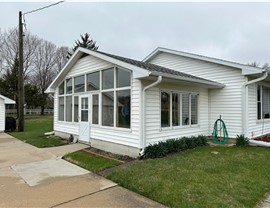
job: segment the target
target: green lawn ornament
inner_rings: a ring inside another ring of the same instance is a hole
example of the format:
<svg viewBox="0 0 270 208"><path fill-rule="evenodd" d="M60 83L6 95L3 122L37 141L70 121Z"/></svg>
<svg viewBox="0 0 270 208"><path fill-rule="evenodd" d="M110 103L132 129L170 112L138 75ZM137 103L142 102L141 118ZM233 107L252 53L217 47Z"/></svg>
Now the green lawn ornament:
<svg viewBox="0 0 270 208"><path fill-rule="evenodd" d="M221 118L221 115L220 118L215 121L213 130L212 135L212 139L214 143L219 144L228 144L228 134L227 129L225 123Z"/></svg>

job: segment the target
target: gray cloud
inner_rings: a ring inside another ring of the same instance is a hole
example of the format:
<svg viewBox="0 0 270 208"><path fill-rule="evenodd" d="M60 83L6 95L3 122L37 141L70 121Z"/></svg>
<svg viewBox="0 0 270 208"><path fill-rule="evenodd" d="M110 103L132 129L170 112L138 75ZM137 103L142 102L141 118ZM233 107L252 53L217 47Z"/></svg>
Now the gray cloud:
<svg viewBox="0 0 270 208"><path fill-rule="evenodd" d="M270 32L270 3L180 3L150 3L70 3L65 2L61 4L39 12L31 14L25 16L28 30L35 34L60 46L73 46L74 40L78 39L80 34L88 32L100 47L100 50L137 59L142 59L158 46L170 48L182 51L186 51L208 56L245 63L255 61L262 63L269 62L270 46L269 42ZM18 11L21 10L24 12L47 5L49 3L0 3L0 26L2 30L16 26L18 17Z"/></svg>

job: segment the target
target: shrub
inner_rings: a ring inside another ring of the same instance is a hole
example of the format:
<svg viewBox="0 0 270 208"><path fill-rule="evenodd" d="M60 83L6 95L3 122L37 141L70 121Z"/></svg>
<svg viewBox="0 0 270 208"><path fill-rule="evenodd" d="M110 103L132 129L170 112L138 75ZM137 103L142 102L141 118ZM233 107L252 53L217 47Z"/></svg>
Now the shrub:
<svg viewBox="0 0 270 208"><path fill-rule="evenodd" d="M248 146L249 144L249 139L242 134L243 135L237 135L236 142L236 146Z"/></svg>
<svg viewBox="0 0 270 208"><path fill-rule="evenodd" d="M160 142L158 143L151 145L153 144L151 144L145 148L145 152L144 157L147 158L157 158L165 156L167 153L167 149L164 144L164 142Z"/></svg>
<svg viewBox="0 0 270 208"><path fill-rule="evenodd" d="M175 139L171 139L154 144L151 144L145 148L145 153L143 157L144 158L156 158L163 157L170 153L184 151L182 150L191 149L200 146L206 146L207 144L207 137L203 136L196 136L198 137L192 136L194 137L186 137Z"/></svg>
<svg viewBox="0 0 270 208"><path fill-rule="evenodd" d="M185 137L183 138L185 142L186 143L187 149L191 149L195 147L196 147L196 143L194 142L195 138L196 137Z"/></svg>

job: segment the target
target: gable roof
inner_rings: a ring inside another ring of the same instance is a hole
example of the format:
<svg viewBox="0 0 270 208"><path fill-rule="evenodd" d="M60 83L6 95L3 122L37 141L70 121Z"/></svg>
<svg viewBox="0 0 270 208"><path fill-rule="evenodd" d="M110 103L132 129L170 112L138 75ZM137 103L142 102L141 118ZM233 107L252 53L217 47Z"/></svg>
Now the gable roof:
<svg viewBox="0 0 270 208"><path fill-rule="evenodd" d="M139 78L148 77L152 75L156 76L161 75L165 77L177 79L187 81L199 83L208 85L214 87L218 87L220 88L225 86L220 83L205 79L187 74L156 65L123 57L110 54L98 51L94 51L80 47L79 47L72 56L64 67L45 92L48 93L54 93L55 88L64 80L69 71L75 64L83 54L87 54L92 56L119 66L133 71L133 78Z"/></svg>
<svg viewBox="0 0 270 208"><path fill-rule="evenodd" d="M15 104L16 102L15 101L8 98L2 95L0 95L0 99L3 99L5 104Z"/></svg>
<svg viewBox="0 0 270 208"><path fill-rule="evenodd" d="M151 72L149 73L152 74L158 73L155 75L163 75L161 74L173 75L178 76L183 78L181 79L193 79L199 81L203 81L222 86L225 86L221 84L220 83L205 79L195 76L185 73L174 70L157 65L149 63L136 60L119 56L106 53L102 52L97 52L108 56L122 61L139 67L147 70ZM167 76L165 75L164 75L165 77Z"/></svg>
<svg viewBox="0 0 270 208"><path fill-rule="evenodd" d="M153 59L159 54L163 52L163 53L167 53L177 55L184 57L195 59L208 62L231 67L239 69L243 70L242 71L242 75L245 75L256 74L264 72L264 69L263 69L259 67L255 67L243 64L238 63L210 57L199 55L191 53L184 52L170 49L166 48L159 47L157 48L145 58L142 60L145 62L149 62Z"/></svg>

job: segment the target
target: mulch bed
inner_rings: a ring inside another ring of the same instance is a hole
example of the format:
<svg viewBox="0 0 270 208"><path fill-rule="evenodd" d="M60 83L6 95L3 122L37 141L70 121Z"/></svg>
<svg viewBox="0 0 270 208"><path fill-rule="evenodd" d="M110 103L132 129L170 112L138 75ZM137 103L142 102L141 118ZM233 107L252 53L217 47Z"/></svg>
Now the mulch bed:
<svg viewBox="0 0 270 208"><path fill-rule="evenodd" d="M267 135L261 136L254 139L255 140L259 141L270 142L270 135L269 134Z"/></svg>

